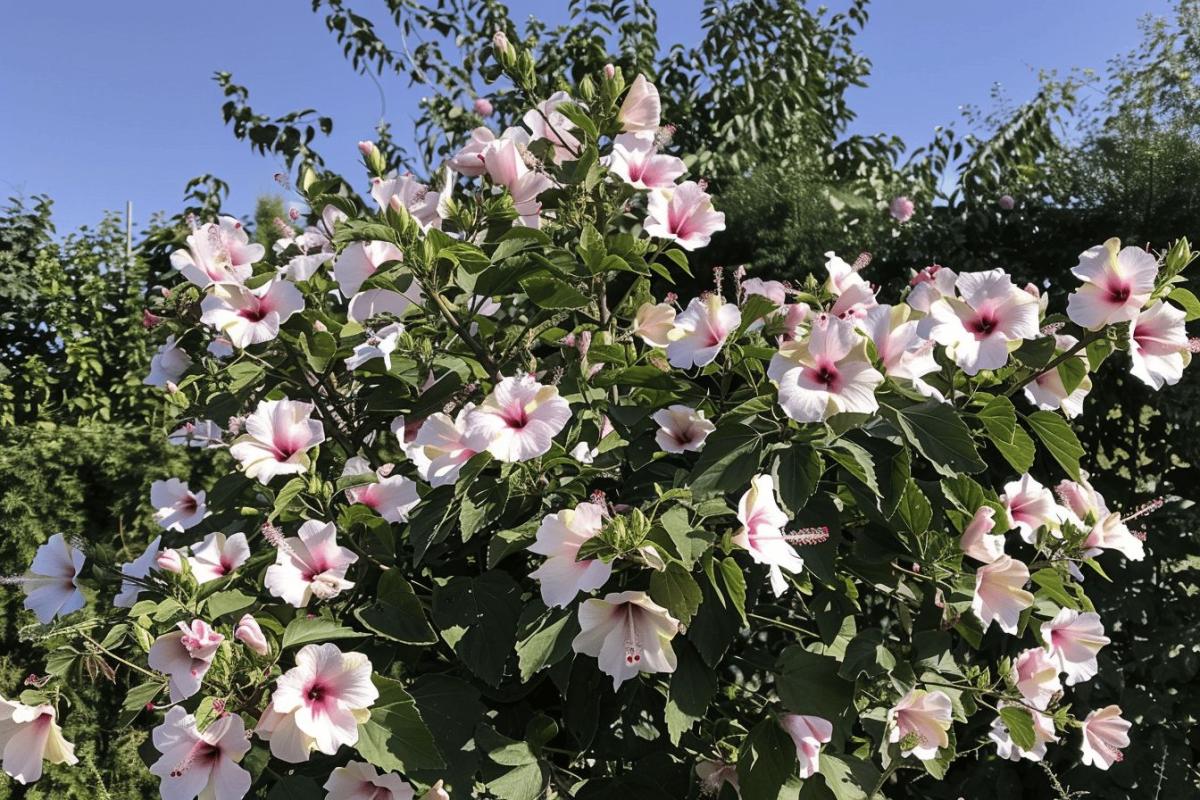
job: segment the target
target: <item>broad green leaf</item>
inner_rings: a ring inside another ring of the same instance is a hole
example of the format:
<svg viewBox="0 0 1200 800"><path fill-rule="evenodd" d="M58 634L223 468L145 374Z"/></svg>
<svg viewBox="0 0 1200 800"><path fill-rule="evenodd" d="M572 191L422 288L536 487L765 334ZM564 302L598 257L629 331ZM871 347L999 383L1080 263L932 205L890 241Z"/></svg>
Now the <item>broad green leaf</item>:
<svg viewBox="0 0 1200 800"><path fill-rule="evenodd" d="M440 630L442 638L450 645L461 660L477 677L494 686L499 686L508 659L514 652L521 609L521 590L507 573L496 569L474 578L460 576L435 589L433 600L433 621Z"/></svg>
<svg viewBox="0 0 1200 800"><path fill-rule="evenodd" d="M926 532L932 519L932 507L924 492L914 479L910 478L906 486L897 509L898 513L906 528L914 534L919 535Z"/></svg>
<svg viewBox="0 0 1200 800"><path fill-rule="evenodd" d="M1036 455L1035 446L1029 435L1018 423L1015 407L1007 397L999 396L990 401L977 415L984 426L989 439L1009 464L1019 473L1027 473L1032 466Z"/></svg>
<svg viewBox="0 0 1200 800"><path fill-rule="evenodd" d="M567 282L554 277L543 275L537 275L525 278L521 282L521 286L534 304L542 308L551 309L574 309L586 307L590 302L589 298Z"/></svg>
<svg viewBox="0 0 1200 800"><path fill-rule="evenodd" d="M1034 433L1050 453L1072 479L1076 481L1082 480L1079 462L1085 451L1068 422L1058 414L1048 411L1035 411L1025 418Z"/></svg>
<svg viewBox="0 0 1200 800"><path fill-rule="evenodd" d="M702 599L702 593L700 587L690 572L678 563L671 562L665 570L654 571L650 578L649 593L655 602L663 606L684 625L688 624L700 606Z"/></svg>
<svg viewBox="0 0 1200 800"><path fill-rule="evenodd" d="M375 674L371 677L380 694L371 708L370 718L359 726L359 740L355 747L360 755L370 763L386 771L408 772L421 769L441 769L445 763L431 732L424 722L413 698L398 681Z"/></svg>
<svg viewBox="0 0 1200 800"><path fill-rule="evenodd" d="M745 489L759 468L762 450L762 436L748 426L738 423L721 425L709 436L689 478L689 482L695 498L699 500L714 494L725 494Z"/></svg>
<svg viewBox="0 0 1200 800"><path fill-rule="evenodd" d="M522 626L520 641L515 645L522 682L527 682L539 671L554 664L571 653L571 642L579 630L576 614L566 609L550 609L535 618L533 622ZM541 607L537 602L532 605Z"/></svg>
<svg viewBox="0 0 1200 800"><path fill-rule="evenodd" d="M300 646L311 643L353 638L360 638L368 635L345 627L336 621L327 617L309 617L302 615L293 619L285 629L281 645L283 649Z"/></svg>
<svg viewBox="0 0 1200 800"><path fill-rule="evenodd" d="M781 454L776 463L775 477L780 497L786 510L794 515L801 510L815 491L825 468L824 460L819 452L810 446L797 444L792 446Z"/></svg>
<svg viewBox="0 0 1200 800"><path fill-rule="evenodd" d="M1063 582L1061 573L1052 568L1046 567L1034 572L1030 579L1040 588L1038 594L1042 594L1062 607L1080 610L1080 604L1077 598L1069 592Z"/></svg>
<svg viewBox="0 0 1200 800"><path fill-rule="evenodd" d="M798 645L791 645L780 654L776 666L776 688L782 702L788 710L796 713L820 716L832 720L837 719L846 709L852 698L854 684L839 677L839 661L833 656L815 654Z"/></svg>
<svg viewBox="0 0 1200 800"><path fill-rule="evenodd" d="M371 602L355 611L355 616L366 628L379 635L392 640L411 645L429 645L437 642L437 635L427 621L422 605L411 586L398 568L382 572Z"/></svg>
<svg viewBox="0 0 1200 800"><path fill-rule="evenodd" d="M1167 297L1182 307L1186 314L1186 321L1190 322L1195 320L1200 319L1200 301L1193 292L1185 288L1180 287L1172 290Z"/></svg>
<svg viewBox="0 0 1200 800"><path fill-rule="evenodd" d="M835 755L822 750L819 757L819 772L826 786L836 800L873 800L870 794L878 780L879 772L873 763L847 755L839 754Z"/></svg>
<svg viewBox="0 0 1200 800"><path fill-rule="evenodd" d="M772 716L761 720L750 732L744 741L739 752L737 770L741 796L748 798L761 798L765 800L775 800L792 777L797 765L796 746L787 733L783 731Z"/></svg>
<svg viewBox="0 0 1200 800"><path fill-rule="evenodd" d="M673 744L678 744L682 734L691 728L695 722L703 717L718 688L716 673L704 662L691 643L680 637L672 644L678 661L675 672L671 676L665 715L669 738Z"/></svg>
<svg viewBox="0 0 1200 800"><path fill-rule="evenodd" d="M684 567L690 570L701 556L708 550L712 543L712 534L691 524L687 510L680 506L674 506L660 516L657 521L667 534L675 548Z"/></svg>
<svg viewBox="0 0 1200 800"><path fill-rule="evenodd" d="M896 410L896 419L906 437L939 473L948 477L963 473L973 474L986 470L986 464L980 459L968 427L950 405L933 400Z"/></svg>
<svg viewBox="0 0 1200 800"><path fill-rule="evenodd" d="M1009 732L1013 743L1022 750L1032 750L1036 744L1035 728L1031 711L1021 706L1010 705L999 708L999 714Z"/></svg>
<svg viewBox="0 0 1200 800"><path fill-rule="evenodd" d="M214 619L219 617L244 611L254 605L256 598L235 589L215 593L207 598L206 603L207 618Z"/></svg>
<svg viewBox="0 0 1200 800"><path fill-rule="evenodd" d="M845 439L841 439L834 443L834 448L824 451L878 497L882 496L876 473L874 458L866 449L854 442Z"/></svg>

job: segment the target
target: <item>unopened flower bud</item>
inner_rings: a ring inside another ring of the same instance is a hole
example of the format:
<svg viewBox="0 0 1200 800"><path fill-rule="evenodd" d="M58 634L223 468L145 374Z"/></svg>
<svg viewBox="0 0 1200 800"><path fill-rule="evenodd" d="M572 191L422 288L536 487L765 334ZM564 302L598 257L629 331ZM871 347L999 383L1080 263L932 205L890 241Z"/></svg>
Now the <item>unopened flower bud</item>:
<svg viewBox="0 0 1200 800"><path fill-rule="evenodd" d="M493 47L498 57L510 57L513 53L513 49L503 30L497 30L492 38Z"/></svg>
<svg viewBox="0 0 1200 800"><path fill-rule="evenodd" d="M288 214L290 220L295 221L299 220L301 213L299 209L293 206L289 209Z"/></svg>
<svg viewBox="0 0 1200 800"><path fill-rule="evenodd" d="M1006 210L1012 210L1015 206L1015 200L1011 195L1005 194L998 199L998 204L1001 209Z"/></svg>
<svg viewBox="0 0 1200 800"><path fill-rule="evenodd" d="M145 329L152 329L162 322L163 318L153 313L148 309L143 309L142 324Z"/></svg>
<svg viewBox="0 0 1200 800"><path fill-rule="evenodd" d="M234 635L236 639L244 644L255 653L261 656L266 656L270 654L270 647L260 626L251 614L245 614L239 621L235 629Z"/></svg>
<svg viewBox="0 0 1200 800"><path fill-rule="evenodd" d="M491 116L494 112L494 106L488 98L484 97L479 97L474 100L474 112L483 117Z"/></svg>
<svg viewBox="0 0 1200 800"><path fill-rule="evenodd" d="M615 75L615 68L613 64L609 63L604 65L603 70L604 77L609 80L613 79Z"/></svg>
<svg viewBox="0 0 1200 800"><path fill-rule="evenodd" d="M889 206L889 213L896 221L902 224L905 223L911 219L915 210L915 205L911 199L906 196L898 196L892 200Z"/></svg>
<svg viewBox="0 0 1200 800"><path fill-rule="evenodd" d="M183 570L182 558L178 550L169 548L160 551L156 558L155 565L160 571L169 572L175 574L180 574Z"/></svg>
<svg viewBox="0 0 1200 800"><path fill-rule="evenodd" d="M381 175L387 171L387 166L386 161L377 146L373 141L360 141L358 144L358 149L363 156L364 162L368 169L375 175Z"/></svg>

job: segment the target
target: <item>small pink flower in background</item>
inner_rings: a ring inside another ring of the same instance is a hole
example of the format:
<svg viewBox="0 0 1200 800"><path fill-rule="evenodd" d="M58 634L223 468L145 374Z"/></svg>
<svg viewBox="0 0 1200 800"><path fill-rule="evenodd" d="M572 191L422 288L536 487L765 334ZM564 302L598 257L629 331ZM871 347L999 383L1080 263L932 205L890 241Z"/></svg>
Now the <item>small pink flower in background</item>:
<svg viewBox="0 0 1200 800"><path fill-rule="evenodd" d="M188 422L168 435L168 440L172 445L193 447L205 449L216 448L222 446L223 430L212 420L202 419L192 422Z"/></svg>
<svg viewBox="0 0 1200 800"><path fill-rule="evenodd" d="M960 297L945 296L932 302L929 309L930 321L928 336L947 348L947 353L969 376L985 369L998 369L1007 363L1010 351L1018 347L1023 340L1038 337L1038 300L1016 287L1001 268L983 272L958 274L955 285Z"/></svg>
<svg viewBox="0 0 1200 800"><path fill-rule="evenodd" d="M912 689L887 714L887 726L890 742L901 744L903 757L912 754L922 761L935 758L939 749L949 745L948 732L952 723L952 702L944 692Z"/></svg>
<svg viewBox="0 0 1200 800"><path fill-rule="evenodd" d="M1013 664L1017 688L1028 703L1038 709L1045 710L1048 706L1051 699L1062 690L1057 666L1050 660L1043 648L1029 648L1019 654Z"/></svg>
<svg viewBox="0 0 1200 800"><path fill-rule="evenodd" d="M1191 355L1185 326L1186 316L1184 311L1161 301L1155 301L1150 307L1139 313L1130 326L1129 337L1129 350L1132 363L1131 374L1157 391L1164 385L1174 385L1181 379L1184 368L1190 361Z"/></svg>
<svg viewBox="0 0 1200 800"><path fill-rule="evenodd" d="M998 717L993 721L989 737L997 745L997 753L1000 758L1018 761L1023 758L1035 762L1042 761L1045 757L1047 743L1058 741L1053 720L1049 715L1032 709L1027 709L1032 716L1035 744L1031 750L1023 750L1013 742L1007 726L1002 718ZM998 707L1017 705L1006 701L1001 701Z"/></svg>
<svg viewBox="0 0 1200 800"><path fill-rule="evenodd" d="M656 434L656 441L663 450L670 453L699 452L703 447L707 436L715 430L715 425L705 417L704 411L678 404L655 412L650 418L660 426Z"/></svg>
<svg viewBox="0 0 1200 800"><path fill-rule="evenodd" d="M1130 745L1129 731L1133 725L1121 717L1121 708L1116 705L1110 705L1104 708L1091 712L1082 725L1081 759L1084 765L1094 766L1102 770L1108 770L1113 764L1123 760L1122 749Z"/></svg>
<svg viewBox="0 0 1200 800"><path fill-rule="evenodd" d="M186 483L176 478L151 482L150 503L155 509L155 520L163 529L181 532L188 530L201 522L207 514L204 491L192 492Z"/></svg>
<svg viewBox="0 0 1200 800"><path fill-rule="evenodd" d="M1018 529L1023 540L1031 544L1035 541L1037 532L1042 526L1056 527L1060 519L1060 508L1055 502L1052 492L1026 473L1018 481L1006 483L1005 491L1000 500L1007 510L1010 521ZM1061 532L1056 531L1056 535L1061 536Z"/></svg>
<svg viewBox="0 0 1200 800"><path fill-rule="evenodd" d="M78 577L86 560L85 554L70 544L61 533L56 533L37 549L28 572L19 580L25 596L24 607L33 612L41 624L48 624L57 616L63 616L84 608L85 600L78 587Z"/></svg>
<svg viewBox="0 0 1200 800"><path fill-rule="evenodd" d="M528 549L535 554L546 556L546 560L530 576L539 581L543 602L550 607L567 607L579 593L588 593L602 587L611 575L612 565L598 559L576 560L580 547L600 532L605 518L605 509L591 502L577 504L574 510L567 509L545 517L539 525L535 541Z"/></svg>
<svg viewBox="0 0 1200 800"><path fill-rule="evenodd" d="M241 286L218 286L201 303L202 321L227 338L233 346L242 348L272 340L278 336L281 326L294 314L303 310L305 306L303 295L290 281L277 278L252 290Z"/></svg>
<svg viewBox="0 0 1200 800"><path fill-rule="evenodd" d="M152 358L150 371L142 384L163 388L170 382L178 382L194 362L187 353L176 345L176 337L171 334Z"/></svg>
<svg viewBox="0 0 1200 800"><path fill-rule="evenodd" d="M372 665L366 655L358 652L341 652L335 644L307 644L296 654L296 666L279 677L270 703L261 717L256 730L260 736L270 742L271 754L292 764L307 761L312 749L333 756L343 744L352 747L358 742L358 725L370 718L370 708L380 695L372 680Z"/></svg>
<svg viewBox="0 0 1200 800"><path fill-rule="evenodd" d="M1089 330L1096 330L1110 324L1133 321L1152 293L1159 269L1156 257L1137 247L1120 248L1120 240L1114 238L1081 253L1078 265L1071 270L1084 283L1068 297L1067 314L1071 321Z"/></svg>
<svg viewBox="0 0 1200 800"><path fill-rule="evenodd" d="M992 563L1004 554L1005 540L1003 534L993 534L995 510L989 506L981 506L975 513L971 521L964 530L959 543L964 553L974 559L984 563Z"/></svg>
<svg viewBox="0 0 1200 800"><path fill-rule="evenodd" d="M1061 410L1067 418L1074 418L1082 413L1084 402L1093 385L1090 376L1085 375L1074 390L1068 393L1057 368L1040 373L1024 387L1024 395L1037 408L1045 410ZM1067 335L1056 335L1056 353L1063 353L1075 346L1077 339ZM1076 357L1088 368L1088 361L1085 354L1081 353Z"/></svg>
<svg viewBox="0 0 1200 800"><path fill-rule="evenodd" d="M1065 684L1071 686L1089 680L1098 672L1097 652L1111 641L1105 635L1100 616L1094 612L1081 612L1064 607L1053 619L1042 624L1040 631L1048 656L1062 674L1066 675Z"/></svg>
<svg viewBox="0 0 1200 800"><path fill-rule="evenodd" d="M494 112L494 107L491 101L486 97L477 97L473 103L473 109L476 114L485 117L492 115Z"/></svg>
<svg viewBox="0 0 1200 800"><path fill-rule="evenodd" d="M336 527L332 524L309 519L300 528L296 537L287 537L277 551L276 562L267 568L264 584L272 596L278 597L297 608L304 608L314 596L322 600L328 600L354 584L344 579L348 569L359 557L351 550L338 546L336 542Z"/></svg>
<svg viewBox="0 0 1200 800"><path fill-rule="evenodd" d="M200 584L227 576L243 565L250 558L250 549L245 534L240 532L227 536L221 532L212 532L202 542L191 546L192 556L187 560L193 575Z"/></svg>
<svg viewBox="0 0 1200 800"><path fill-rule="evenodd" d="M683 369L706 366L716 358L728 337L741 322L741 313L735 304L721 302L722 298L715 294L708 294L703 297L693 299L684 311L676 315L674 332L668 335L667 356L671 365Z"/></svg>
<svg viewBox="0 0 1200 800"><path fill-rule="evenodd" d="M145 581L156 564L161 542L161 537L156 537L147 547L140 556L132 561L121 565L120 570L122 580L118 593L113 601L113 605L120 608L129 608L135 604Z"/></svg>
<svg viewBox="0 0 1200 800"><path fill-rule="evenodd" d="M676 180L687 171L684 162L677 157L657 153L654 132L646 132L620 134L614 142L609 163L610 170L633 188L642 190L674 187Z"/></svg>
<svg viewBox="0 0 1200 800"><path fill-rule="evenodd" d="M391 207L406 210L424 231L434 228L440 228L442 220L439 210L441 196L427 185L417 181L410 173L396 177L387 179L377 178L372 179L371 195L381 210Z"/></svg>
<svg viewBox="0 0 1200 800"><path fill-rule="evenodd" d="M531 133L532 140L547 139L554 147L554 160L558 163L568 160L573 160L580 151L581 147L579 140L570 132L576 127L567 117L557 110L558 106L573 101L565 91L557 91L546 100L538 104L537 108L527 111L522 118L522 123Z"/></svg>
<svg viewBox="0 0 1200 800"><path fill-rule="evenodd" d="M731 539L734 544L747 550L755 562L769 566L769 579L776 598L785 593L790 585L782 573L783 569L795 575L802 571L804 562L784 536L784 528L789 520L776 501L773 478L769 475L757 475L752 478L750 488L740 497L737 517L741 526Z"/></svg>
<svg viewBox="0 0 1200 800"><path fill-rule="evenodd" d="M884 381L884 376L872 367L866 356L864 338L855 331L853 323L825 314L821 314L814 318L808 339L784 344L768 365L768 377L779 386L779 402L787 416L799 422L821 422L841 412L871 413L879 408L873 391Z"/></svg>
<svg viewBox="0 0 1200 800"><path fill-rule="evenodd" d="M368 332L368 337L366 341L355 346L353 354L344 361L347 369L354 370L377 358L382 359L385 371L391 371L391 355L399 345L399 336L405 332L405 326L401 323L397 322L388 325L373 333Z"/></svg>
<svg viewBox="0 0 1200 800"><path fill-rule="evenodd" d="M415 795L414 789L399 774L393 773L380 774L373 766L365 762L352 761L344 766L335 768L323 787L327 793L327 800L412 800Z"/></svg>
<svg viewBox="0 0 1200 800"><path fill-rule="evenodd" d="M403 261L403 254L398 247L388 242L378 241L355 242L347 246L338 256L333 267L334 276L343 297L350 298L358 293L363 283L381 267L386 263Z"/></svg>
<svg viewBox="0 0 1200 800"><path fill-rule="evenodd" d="M142 320L142 326L147 329L153 329L163 321L163 317L155 314L147 308L143 309Z"/></svg>
<svg viewBox="0 0 1200 800"><path fill-rule="evenodd" d="M994 561L979 568L976 572L976 585L971 608L981 621L985 632L994 620L1004 632L1015 635L1017 631L1020 613L1034 603L1034 595L1023 588L1030 578L1030 574L1025 564L1006 555L1002 555Z"/></svg>
<svg viewBox="0 0 1200 800"><path fill-rule="evenodd" d="M487 449L488 440L478 436L472 437L467 434L467 421L475 405L467 402L454 418L441 412L430 415L419 428L410 444L406 445L406 454L413 462L420 476L434 487L456 483L463 464L476 454Z"/></svg>
<svg viewBox="0 0 1200 800"><path fill-rule="evenodd" d="M490 129L483 127L477 127L472 131L471 136L466 145L447 161L447 166L456 172L467 177L479 177L487 172L483 157L484 149L496 138Z"/></svg>
<svg viewBox="0 0 1200 800"><path fill-rule="evenodd" d="M253 414L245 420L245 433L232 443L230 453L242 466L247 477L256 478L264 485L279 475L305 473L310 465L308 450L326 440L321 422L310 418L314 408L311 404L286 399L261 401Z"/></svg>
<svg viewBox="0 0 1200 800"><path fill-rule="evenodd" d="M692 251L708 245L714 233L725 230L725 214L714 210L710 195L695 181L686 181L673 188L652 190L649 195L644 230L649 237L672 240L685 250Z"/></svg>
<svg viewBox="0 0 1200 800"><path fill-rule="evenodd" d="M654 347L667 348L671 342L672 338L682 334L682 332L677 334L675 325L676 315L675 309L667 303L654 304L646 303L641 305L636 313L633 329L633 333L648 344Z"/></svg>
<svg viewBox="0 0 1200 800"><path fill-rule="evenodd" d="M614 692L624 681L637 676L638 672L673 673L678 662L670 642L679 631L679 623L665 608L654 603L645 592L628 591L608 594L603 599L591 598L579 605L578 615L581 632L573 639L572 648L577 653L596 657L600 670L613 678Z"/></svg>
<svg viewBox="0 0 1200 800"><path fill-rule="evenodd" d="M642 131L657 132L661 121L661 102L658 89L643 76L639 74L635 79L626 96L618 113L618 121L623 132Z"/></svg>
<svg viewBox="0 0 1200 800"><path fill-rule="evenodd" d="M223 216L215 223L207 223L194 230L187 238L187 249L174 251L170 257L171 264L190 282L202 289L215 284L240 284L250 277L253 265L265 257L265 247L257 243L251 243L242 223L233 217Z"/></svg>
<svg viewBox="0 0 1200 800"><path fill-rule="evenodd" d="M1015 199L1011 195L1005 194L999 197L997 202L999 207L1003 210L1011 210L1015 207L1016 203Z"/></svg>
<svg viewBox="0 0 1200 800"><path fill-rule="evenodd" d="M911 199L905 196L897 196L889 204L889 214L898 222L903 224L909 221L915 213L915 205Z"/></svg>
<svg viewBox="0 0 1200 800"><path fill-rule="evenodd" d="M19 784L26 785L37 781L42 776L43 763L75 765L79 762L74 753L74 744L66 741L57 722L57 713L54 706L47 704L32 706L0 697L0 752L2 759L3 770Z"/></svg>
<svg viewBox="0 0 1200 800"><path fill-rule="evenodd" d="M831 740L833 727L830 721L814 716L791 714L784 714L779 717L779 724L795 743L800 779L808 779L819 771L819 758L821 746Z"/></svg>
<svg viewBox="0 0 1200 800"><path fill-rule="evenodd" d="M148 656L148 663L151 668L169 675L170 702L175 703L193 696L200 690L204 676L209 669L219 647L224 640L224 636L214 631L205 621L196 619L189 623L178 622L179 630L158 637L151 647Z"/></svg>
<svg viewBox="0 0 1200 800"><path fill-rule="evenodd" d="M377 482L346 488L346 497L349 502L365 505L378 513L388 522L399 523L407 520L409 512L416 506L420 499L415 482L400 475L383 474L383 468L379 469ZM370 468L364 463L360 468L348 463L342 476L370 473Z"/></svg>
<svg viewBox="0 0 1200 800"><path fill-rule="evenodd" d="M252 615L247 613L239 620L234 632L235 639L241 642L257 654L264 657L270 654L271 648L258 622Z"/></svg>
<svg viewBox="0 0 1200 800"><path fill-rule="evenodd" d="M504 378L478 407L467 415L467 436L474 440L488 442L487 451L500 461L509 462L527 461L549 452L554 436L560 432L570 418L570 405L559 394L556 387L543 385L530 375Z"/></svg>
<svg viewBox="0 0 1200 800"><path fill-rule="evenodd" d="M903 304L895 306L877 305L869 308L857 322L858 328L872 340L885 375L891 378L909 381L921 394L941 400L941 394L923 380L923 376L941 370L933 354L934 342L920 335L918 331L918 321L910 318L913 309Z"/></svg>
<svg viewBox="0 0 1200 800"><path fill-rule="evenodd" d="M251 774L238 764L251 747L241 716L227 713L207 726L202 733L198 730L196 717L180 706L174 706L168 712L162 725L155 728L152 736L153 744L162 756L149 768L151 773L161 778L160 793L163 800L191 800L198 797L208 800L241 800L249 790L252 782Z"/></svg>
<svg viewBox="0 0 1200 800"><path fill-rule="evenodd" d="M183 572L184 557L178 549L169 548L165 548L160 550L155 561L155 567L158 571L179 574Z"/></svg>

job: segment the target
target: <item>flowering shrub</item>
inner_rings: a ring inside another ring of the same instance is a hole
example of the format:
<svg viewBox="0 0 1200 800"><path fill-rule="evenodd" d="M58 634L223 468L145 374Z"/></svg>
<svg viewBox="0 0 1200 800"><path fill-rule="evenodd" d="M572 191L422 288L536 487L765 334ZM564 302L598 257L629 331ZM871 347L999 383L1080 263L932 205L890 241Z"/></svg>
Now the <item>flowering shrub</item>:
<svg viewBox="0 0 1200 800"><path fill-rule="evenodd" d="M133 678L119 723L153 729L144 757L166 800L290 791L331 798L696 796L875 797L900 768L940 778L960 751L992 747L998 758L1041 761L1049 747L1078 748L1081 762L1104 770L1120 759L1133 727L1117 707L1077 708L1070 690L1095 676L1107 624L1093 611L1084 586L1144 556L1145 536L1128 524L1162 504L1113 508L1086 480L1087 457L1067 419L1085 412L1093 374L1118 350L1136 378L1155 388L1178 382L1191 353L1177 287L1192 256L1183 242L1160 257L1112 240L1082 253L1064 315L1048 312L1049 293L1016 286L1005 272L923 268L891 306L865 278L870 259L827 258L826 275L797 286L716 271L714 285L683 302L668 285L693 285L688 256L725 226L701 180L688 180L661 124L657 88L612 68L548 97L533 97L532 60L499 34L491 52L530 104L520 127L476 130L432 186L392 174L373 143L360 146L372 182L369 201L333 191L342 181L304 169L297 182L313 224L264 251L233 218L200 221L172 261L183 279L153 311L168 334L149 375L179 419L169 437L183 447L226 448L237 468L201 491L182 476L154 483L148 498L159 532L130 562L115 566L60 534L40 549L19 584L49 652L45 673L0 708L4 771L23 784L76 757L57 726L67 684L97 670ZM980 715L992 723L982 739L958 739Z"/></svg>

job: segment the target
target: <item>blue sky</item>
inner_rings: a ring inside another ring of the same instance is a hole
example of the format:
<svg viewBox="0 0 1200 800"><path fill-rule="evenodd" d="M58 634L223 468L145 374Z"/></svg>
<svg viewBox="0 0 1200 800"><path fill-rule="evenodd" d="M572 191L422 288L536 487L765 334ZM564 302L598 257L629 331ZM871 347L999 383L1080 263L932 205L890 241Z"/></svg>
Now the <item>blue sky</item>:
<svg viewBox="0 0 1200 800"><path fill-rule="evenodd" d="M307 0L209 0L203 4L134 0L114 4L43 0L7 17L0 48L0 195L47 193L55 198L59 232L97 220L102 211L134 203L135 223L143 223L152 211L177 208L186 179L208 171L233 184L230 209L248 213L258 194L279 191L271 176L283 165L254 154L225 127L220 116L221 92L211 77L215 69L233 72L236 81L250 88L253 105L270 114L311 106L336 120L332 140L321 147L335 168L354 175L357 140L369 137L381 111L379 91L370 79L354 74ZM1167 14L1169 0L876 0L859 48L875 63L869 88L853 91L857 131L897 133L914 147L925 141L935 126L957 120L962 104L988 105L991 86L998 81L1013 100L1022 101L1035 91L1038 68L1104 67L1108 59L1138 45L1137 19L1145 13ZM699 0L658 0L662 43L695 42L700 35ZM387 116L398 136L405 134L418 95L399 79L383 78ZM566 3L516 1L517 18L534 12L552 21L563 19ZM384 23L380 0L356 0L348 5Z"/></svg>

